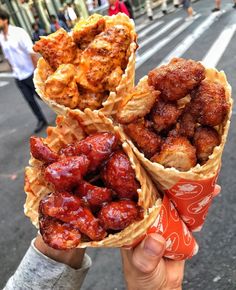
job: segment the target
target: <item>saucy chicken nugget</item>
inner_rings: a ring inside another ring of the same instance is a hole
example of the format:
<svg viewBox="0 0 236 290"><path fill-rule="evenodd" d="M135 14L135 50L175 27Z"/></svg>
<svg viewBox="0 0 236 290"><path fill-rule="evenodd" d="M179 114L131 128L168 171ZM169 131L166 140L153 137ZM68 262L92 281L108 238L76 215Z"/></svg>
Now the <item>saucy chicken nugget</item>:
<svg viewBox="0 0 236 290"><path fill-rule="evenodd" d="M153 123L153 126L155 130L159 133L162 131L170 129L177 121L181 113L181 110L176 106L178 105L174 102L164 102L160 97L152 109L150 115L150 119Z"/></svg>
<svg viewBox="0 0 236 290"><path fill-rule="evenodd" d="M191 144L187 138L180 136L178 137L168 137L162 145L160 153L155 154L151 159L152 162L157 162L161 164L165 167L173 167L179 170L180 171L186 171L195 166L197 162L196 154L196 150L194 146Z"/></svg>
<svg viewBox="0 0 236 290"><path fill-rule="evenodd" d="M159 90L162 94L164 99L171 101L178 100L184 97L202 81L205 77L205 69L201 63L191 60L187 60L180 58L173 58L169 64L160 66L149 72L148 77L148 81L149 85L154 86L156 90Z"/></svg>
<svg viewBox="0 0 236 290"><path fill-rule="evenodd" d="M202 163L206 162L211 154L213 153L214 147L219 145L221 141L221 139L218 133L214 128L210 127L198 127L194 135L193 139L193 143L196 149L196 152L198 160Z"/></svg>
<svg viewBox="0 0 236 290"><path fill-rule="evenodd" d="M116 25L109 28L95 37L95 38L84 51L81 57L81 61L78 70L78 74L76 80L81 86L91 91L100 92L108 89L106 85L109 81L109 76L113 77L112 72L118 67L124 70L126 67L128 60L127 51L131 41L131 36L128 28L124 25ZM121 75L118 81L120 83Z"/></svg>
<svg viewBox="0 0 236 290"><path fill-rule="evenodd" d="M75 79L76 69L74 65L70 64L61 64L54 73L49 76L45 83L45 95L51 99L55 100L58 104L64 105L70 108L74 108L78 105L79 101L79 94L77 85L75 81Z"/></svg>
<svg viewBox="0 0 236 290"><path fill-rule="evenodd" d="M147 78L143 78L134 89L125 96L121 102L121 103L118 109L117 115L116 117L119 122L123 124L130 123L144 116L149 113L154 104L157 99L159 99L160 92L159 91L155 91L153 87L149 86L147 82Z"/></svg>
<svg viewBox="0 0 236 290"><path fill-rule="evenodd" d="M222 123L227 113L229 107L226 100L225 89L220 83L209 80L203 80L200 85L192 94L191 109L191 113L196 116L197 120L201 125L216 126Z"/></svg>
<svg viewBox="0 0 236 290"><path fill-rule="evenodd" d="M86 19L82 19L78 22L76 24L73 29L72 34L72 36L75 42L82 50L86 48L89 44L94 39L96 35L102 32L105 28L105 20L102 15L97 14L93 14L93 15Z"/></svg>
<svg viewBox="0 0 236 290"><path fill-rule="evenodd" d="M72 37L63 29L62 28L46 37L41 37L41 39L35 43L33 47L34 51L40 53L53 69L57 69L60 64L72 63L74 58L75 58L77 52L76 49L76 45L73 41Z"/></svg>
<svg viewBox="0 0 236 290"><path fill-rule="evenodd" d="M145 155L148 159L149 158L159 151L161 144L162 140L161 137L156 134L153 130L149 128L148 123L149 122L143 119L140 119L137 121L124 126L125 131L131 139L137 146Z"/></svg>

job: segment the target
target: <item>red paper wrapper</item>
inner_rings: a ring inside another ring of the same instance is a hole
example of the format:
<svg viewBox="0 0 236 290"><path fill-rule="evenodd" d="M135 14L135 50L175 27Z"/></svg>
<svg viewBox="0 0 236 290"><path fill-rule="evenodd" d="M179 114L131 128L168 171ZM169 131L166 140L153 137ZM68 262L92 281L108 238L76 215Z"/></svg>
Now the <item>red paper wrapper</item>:
<svg viewBox="0 0 236 290"><path fill-rule="evenodd" d="M147 233L142 236L131 245L124 247L129 248L136 246L140 242L141 242L146 235L152 233L156 233L161 234L165 238L166 242L166 248L164 256L173 260L183 260L188 259L197 254L198 250L198 245L194 238L192 234L187 227L180 217L175 207L170 201L167 196L164 196L163 202L160 211L156 220L154 224L148 229Z"/></svg>
<svg viewBox="0 0 236 290"><path fill-rule="evenodd" d="M214 195L214 191L216 183L218 177L218 173L213 177L208 179L202 180L194 180L194 181L182 179L171 188L164 191L175 206L179 214L183 220L190 230L195 232L200 231L203 225L205 220Z"/></svg>

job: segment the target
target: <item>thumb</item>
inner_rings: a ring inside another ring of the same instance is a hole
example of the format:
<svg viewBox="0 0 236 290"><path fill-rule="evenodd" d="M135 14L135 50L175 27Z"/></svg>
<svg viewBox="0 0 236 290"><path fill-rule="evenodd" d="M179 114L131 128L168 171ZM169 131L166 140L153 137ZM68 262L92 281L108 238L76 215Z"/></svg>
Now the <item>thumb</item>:
<svg viewBox="0 0 236 290"><path fill-rule="evenodd" d="M165 239L160 235L155 233L151 233L153 234L150 234L134 249L132 259L133 265L141 272L146 273L150 273L154 271L158 265L162 257L165 250Z"/></svg>

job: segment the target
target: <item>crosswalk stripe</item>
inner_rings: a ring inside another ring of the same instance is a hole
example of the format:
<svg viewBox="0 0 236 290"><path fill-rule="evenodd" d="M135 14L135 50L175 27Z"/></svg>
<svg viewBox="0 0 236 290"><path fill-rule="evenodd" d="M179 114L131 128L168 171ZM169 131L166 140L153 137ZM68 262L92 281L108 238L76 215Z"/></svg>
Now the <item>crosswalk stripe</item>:
<svg viewBox="0 0 236 290"><path fill-rule="evenodd" d="M7 81L0 81L0 87L2 87L8 85L10 83Z"/></svg>
<svg viewBox="0 0 236 290"><path fill-rule="evenodd" d="M9 72L11 73L0 73L0 79L1 77L6 78L12 78L13 77L13 73Z"/></svg>
<svg viewBox="0 0 236 290"><path fill-rule="evenodd" d="M145 29L140 33L139 32L138 37L139 39L145 36L147 35L145 34L147 34L154 29L164 23L164 21L157 21L157 22L152 25L151 25Z"/></svg>
<svg viewBox="0 0 236 290"><path fill-rule="evenodd" d="M222 56L224 52L232 38L236 30L236 24L234 24L227 27L222 31L220 35L213 44L208 52L202 60L204 64L205 65L209 67L215 67L218 63Z"/></svg>
<svg viewBox="0 0 236 290"><path fill-rule="evenodd" d="M179 57L183 55L189 48L205 31L217 20L218 20L223 13L219 14L212 14L204 21L190 34L186 37L184 41L183 41L173 50L164 58L160 64L168 63L173 57Z"/></svg>
<svg viewBox="0 0 236 290"><path fill-rule="evenodd" d="M157 42L157 44L152 47L137 58L136 65L136 69L137 69L144 63L153 55L167 44L171 41L178 35L184 31L188 27L199 17L200 17L200 14L198 14L192 22L186 22L170 33L168 36Z"/></svg>
<svg viewBox="0 0 236 290"><path fill-rule="evenodd" d="M143 47L153 40L158 37L162 34L169 30L169 29L182 19L183 18L175 18L156 33L149 37L145 40L139 43L139 47L141 48Z"/></svg>

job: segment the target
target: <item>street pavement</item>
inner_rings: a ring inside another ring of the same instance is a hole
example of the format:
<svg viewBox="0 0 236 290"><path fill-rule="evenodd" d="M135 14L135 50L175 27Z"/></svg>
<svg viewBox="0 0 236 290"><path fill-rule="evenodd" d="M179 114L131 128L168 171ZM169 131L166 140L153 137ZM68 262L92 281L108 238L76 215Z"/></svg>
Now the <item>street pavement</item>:
<svg viewBox="0 0 236 290"><path fill-rule="evenodd" d="M136 20L136 25L139 36L139 48L137 56L136 73L136 81L146 74L150 70L175 56L202 60L206 65L215 66L220 70L224 70L232 87L233 97L236 91L236 66L236 9L232 9L232 1L222 1L222 12L211 14L214 0L195 1L193 7L197 13L193 21L185 21L186 15L182 8L174 10L169 6L169 13L163 17L159 10L154 10L154 19L151 23L145 15ZM1 186L0 197L0 255L1 259L0 276L0 288L4 285L9 276L13 273L25 252L36 231L23 213L23 207L25 196L23 189L24 169L29 158L29 152L28 141L37 122L17 89L13 79L6 74L0 74L0 182ZM222 187L221 193L214 201L202 231L196 235L200 248L198 255L186 263L186 268L183 289L188 290L227 290L236 289L236 217L235 213L236 199L236 183L235 174L236 170L235 155L236 134L235 119L235 105L228 141L224 152L222 168L219 179L219 183ZM125 289L122 274L119 251L115 249L87 249L93 260L93 265L83 285L82 290L98 290ZM41 102L40 103L51 125L53 125L56 115L48 109L46 105ZM39 135L44 136L45 132Z"/></svg>

